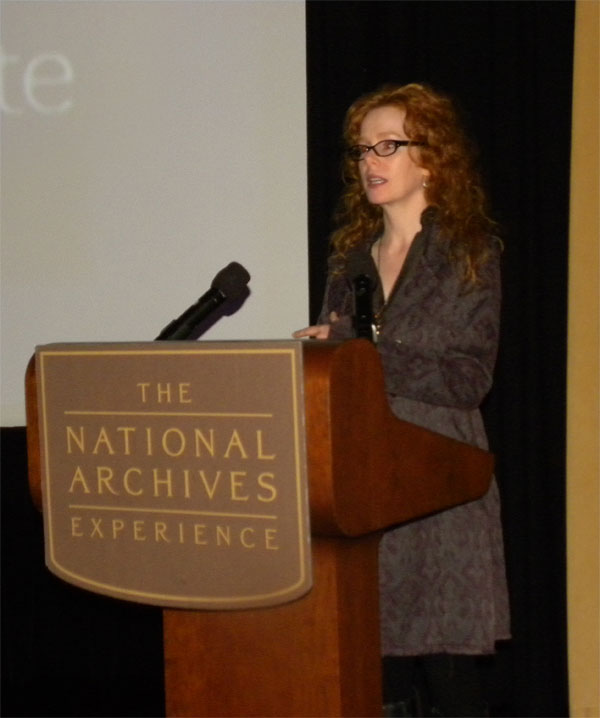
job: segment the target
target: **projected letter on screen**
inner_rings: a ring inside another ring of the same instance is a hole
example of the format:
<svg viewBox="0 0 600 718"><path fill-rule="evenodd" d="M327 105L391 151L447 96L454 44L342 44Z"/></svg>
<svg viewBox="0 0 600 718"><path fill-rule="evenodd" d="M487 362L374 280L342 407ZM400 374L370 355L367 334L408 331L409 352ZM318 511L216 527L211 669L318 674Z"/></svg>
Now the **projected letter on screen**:
<svg viewBox="0 0 600 718"><path fill-rule="evenodd" d="M56 53L43 53L33 57L23 65L18 55L5 54L0 48L0 108L4 113L21 114L25 106L42 115L52 115L63 114L69 111L74 103L68 94L74 79L74 72L71 64L66 56ZM9 87L11 96L9 101Z"/></svg>

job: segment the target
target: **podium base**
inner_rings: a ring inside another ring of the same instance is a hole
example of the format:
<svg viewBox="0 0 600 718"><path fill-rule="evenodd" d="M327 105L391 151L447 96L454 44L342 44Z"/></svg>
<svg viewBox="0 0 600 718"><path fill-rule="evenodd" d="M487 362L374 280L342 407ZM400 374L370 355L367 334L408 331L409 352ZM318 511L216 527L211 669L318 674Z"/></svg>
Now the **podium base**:
<svg viewBox="0 0 600 718"><path fill-rule="evenodd" d="M255 717L314 716L382 716L378 591L378 549L380 534L375 533L355 539L313 537L314 587L306 596L296 601L271 608L229 612L163 610L167 716L234 716Z"/></svg>

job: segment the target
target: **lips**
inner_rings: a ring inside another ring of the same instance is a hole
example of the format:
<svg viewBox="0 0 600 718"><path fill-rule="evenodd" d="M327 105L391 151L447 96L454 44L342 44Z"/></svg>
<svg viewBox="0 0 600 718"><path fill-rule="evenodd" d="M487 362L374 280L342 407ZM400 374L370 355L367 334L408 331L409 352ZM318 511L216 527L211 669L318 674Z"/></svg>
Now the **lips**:
<svg viewBox="0 0 600 718"><path fill-rule="evenodd" d="M368 186L375 186L383 184L388 181L386 179L379 176L371 175L367 175L366 180Z"/></svg>

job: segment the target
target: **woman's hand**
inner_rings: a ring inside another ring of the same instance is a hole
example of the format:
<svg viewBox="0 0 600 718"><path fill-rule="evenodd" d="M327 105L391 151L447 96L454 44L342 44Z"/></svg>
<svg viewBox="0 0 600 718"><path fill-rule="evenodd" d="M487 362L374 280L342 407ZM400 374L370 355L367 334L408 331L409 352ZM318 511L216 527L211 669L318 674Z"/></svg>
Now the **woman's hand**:
<svg viewBox="0 0 600 718"><path fill-rule="evenodd" d="M339 318L336 312L332 312L329 317L330 321L330 324L326 324L310 326L293 332L292 336L295 338L305 338L328 339L330 335L331 323L337 322Z"/></svg>

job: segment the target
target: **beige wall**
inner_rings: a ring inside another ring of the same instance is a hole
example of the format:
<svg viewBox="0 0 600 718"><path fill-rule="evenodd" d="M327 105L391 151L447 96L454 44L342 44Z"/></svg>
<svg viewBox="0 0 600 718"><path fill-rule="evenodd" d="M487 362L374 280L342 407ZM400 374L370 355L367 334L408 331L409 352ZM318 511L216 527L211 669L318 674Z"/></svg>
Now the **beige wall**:
<svg viewBox="0 0 600 718"><path fill-rule="evenodd" d="M573 111L569 293L567 455L567 523L570 716L600 717L599 564L600 550L599 529L599 383L598 379L599 357L598 279L599 275L599 132L598 91L600 83L599 66L599 49L600 3L596 0L578 0L576 7L575 53Z"/></svg>

